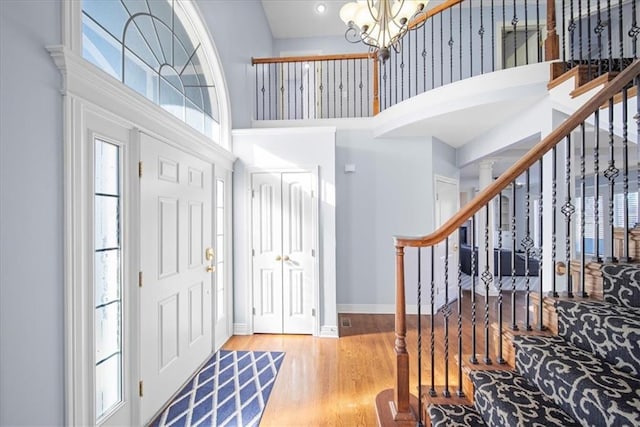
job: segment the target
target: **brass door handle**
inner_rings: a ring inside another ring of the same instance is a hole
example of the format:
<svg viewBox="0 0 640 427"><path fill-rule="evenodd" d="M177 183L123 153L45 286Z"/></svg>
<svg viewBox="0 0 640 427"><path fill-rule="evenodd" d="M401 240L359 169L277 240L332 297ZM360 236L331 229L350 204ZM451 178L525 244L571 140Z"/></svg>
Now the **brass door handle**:
<svg viewBox="0 0 640 427"><path fill-rule="evenodd" d="M213 260L214 256L214 252L212 247L208 247L205 251L205 257L207 261L209 261Z"/></svg>
<svg viewBox="0 0 640 427"><path fill-rule="evenodd" d="M282 260L282 258L279 254L277 257L276 255L275 261L279 261L278 262Z"/></svg>
<svg viewBox="0 0 640 427"><path fill-rule="evenodd" d="M284 261L288 261L290 260L289 256L285 255L283 259Z"/></svg>
<svg viewBox="0 0 640 427"><path fill-rule="evenodd" d="M211 265L207 265L206 270L206 272L210 273L215 272L215 267Z"/></svg>

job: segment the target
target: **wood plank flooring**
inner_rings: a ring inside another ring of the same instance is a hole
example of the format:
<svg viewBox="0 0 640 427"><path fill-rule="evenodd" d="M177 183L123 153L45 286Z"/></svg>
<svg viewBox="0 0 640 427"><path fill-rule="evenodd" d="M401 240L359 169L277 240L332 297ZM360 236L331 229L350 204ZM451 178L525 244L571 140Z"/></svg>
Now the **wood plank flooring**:
<svg viewBox="0 0 640 427"><path fill-rule="evenodd" d="M316 338L310 336L257 334L252 336L234 336L222 347L229 350L265 350L286 352L285 358L277 378L260 426L375 426L377 422L374 404L376 395L383 390L394 386L394 315L341 314L339 319L340 339ZM434 336L437 355L434 372L436 389L441 390L444 383L444 346L443 319L440 313L433 318L436 324ZM449 329L450 350L449 359L449 388L453 395L457 387L457 372L454 357L457 352L457 313L453 309ZM408 329L407 344L411 359L412 394L417 390L416 343L416 316L407 316ZM429 367L430 332L429 328L430 316L423 316L423 385L430 386L431 371ZM482 333L484 312L484 299L477 296L478 346L479 352L483 347ZM470 322L463 322L464 354L470 354ZM463 298L463 319L470 319L469 292ZM509 319L509 298L505 295L504 319ZM495 309L495 298L490 298L490 305ZM494 310L490 309L490 320L494 318ZM519 294L517 306L523 298ZM491 357L495 359L494 352L491 348Z"/></svg>

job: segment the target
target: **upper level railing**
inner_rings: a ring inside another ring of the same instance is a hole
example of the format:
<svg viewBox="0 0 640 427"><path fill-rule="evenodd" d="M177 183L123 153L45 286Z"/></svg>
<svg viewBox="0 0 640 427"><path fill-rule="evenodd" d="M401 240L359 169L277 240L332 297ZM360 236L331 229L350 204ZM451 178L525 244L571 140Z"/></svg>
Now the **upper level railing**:
<svg viewBox="0 0 640 427"><path fill-rule="evenodd" d="M542 2L538 0L449 0L427 11L424 25L408 33L401 41L399 53L394 51L386 62L379 61L373 53L277 58L253 58L252 63L255 70L255 120L281 120L368 117L414 96L456 81L498 70L544 61L561 59L560 72L577 65L591 64L587 71L590 78L601 73L621 70L637 57L637 40L640 33L637 0L570 0Z"/></svg>

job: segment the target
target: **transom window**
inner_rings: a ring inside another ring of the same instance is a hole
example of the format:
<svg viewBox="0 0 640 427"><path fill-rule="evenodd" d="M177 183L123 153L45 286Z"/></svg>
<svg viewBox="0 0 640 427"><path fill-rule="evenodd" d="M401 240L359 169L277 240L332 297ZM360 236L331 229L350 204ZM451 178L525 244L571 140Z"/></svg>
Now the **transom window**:
<svg viewBox="0 0 640 427"><path fill-rule="evenodd" d="M83 57L194 128L211 138L219 120L218 100L209 65L196 31L177 0L83 0Z"/></svg>

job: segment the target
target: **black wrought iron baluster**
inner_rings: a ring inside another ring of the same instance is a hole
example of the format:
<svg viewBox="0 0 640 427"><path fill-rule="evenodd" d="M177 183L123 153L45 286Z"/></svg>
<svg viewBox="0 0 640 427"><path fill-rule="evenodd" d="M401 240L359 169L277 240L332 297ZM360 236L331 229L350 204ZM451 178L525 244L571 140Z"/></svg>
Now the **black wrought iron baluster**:
<svg viewBox="0 0 640 427"><path fill-rule="evenodd" d="M591 0L587 0L587 45L588 73L588 77L590 81L593 75L592 64L592 44L591 29L592 31L591 24Z"/></svg>
<svg viewBox="0 0 640 427"><path fill-rule="evenodd" d="M423 92L427 92L427 63L426 59L427 57L427 53L426 46L427 48L426 35L426 22L425 24L422 28L423 40L423 48L422 52L423 66Z"/></svg>
<svg viewBox="0 0 640 427"><path fill-rule="evenodd" d="M431 264L430 273L431 277L430 290L430 359L431 383L429 393L430 396L434 397L438 395L435 388L435 300L434 302L435 294L435 246L431 246Z"/></svg>
<svg viewBox="0 0 640 427"><path fill-rule="evenodd" d="M470 70L469 77L474 77L473 70L473 14L472 3L470 0L469 5L469 64Z"/></svg>
<svg viewBox="0 0 640 427"><path fill-rule="evenodd" d="M574 297L571 271L571 229L572 223L571 218L575 211L575 207L572 203L571 190L571 160L572 154L571 137L569 134L565 139L565 164L566 162L565 171L565 203L561 209L561 213L565 216L565 255L567 279L567 296L570 298Z"/></svg>
<svg viewBox="0 0 640 427"><path fill-rule="evenodd" d="M628 36L632 38L633 42L632 43L633 58L636 59L638 58L637 52L637 48L638 36L640 33L640 27L637 21L637 0L632 0L632 23L630 28L628 32Z"/></svg>
<svg viewBox="0 0 640 427"><path fill-rule="evenodd" d="M429 19L429 21L431 25L431 81L432 79L431 85L431 89L435 88L435 46L434 27L435 23L434 25L435 20L432 18L433 19Z"/></svg>
<svg viewBox="0 0 640 427"><path fill-rule="evenodd" d="M393 104L395 106L398 102L398 83L400 79L398 77L398 61L397 59L398 55L396 54L392 54L390 59L393 60L394 64L394 78L393 79L395 83L395 100Z"/></svg>
<svg viewBox="0 0 640 427"><path fill-rule="evenodd" d="M363 107L363 86L364 88L363 79L363 67L362 65L364 60L360 60L359 62L360 66L360 79L359 83L360 97L360 116L358 116L355 112L355 106L354 109L354 113L355 117L365 117ZM367 63L369 62L368 60Z"/></svg>
<svg viewBox="0 0 640 427"><path fill-rule="evenodd" d="M405 75L404 48L404 42L405 38L401 38L400 43L401 49L399 54L398 55L400 58L400 81L401 79L400 86L400 101L404 100Z"/></svg>
<svg viewBox="0 0 640 427"><path fill-rule="evenodd" d="M511 289L512 293L511 298L511 318L512 322L511 326L512 330L518 330L519 328L517 324L516 309L516 278L515 273L517 240L516 231L516 193L517 181L512 181L511 213L511 235L512 239L511 262Z"/></svg>
<svg viewBox="0 0 640 427"><path fill-rule="evenodd" d="M417 346L418 362L417 360L418 368L418 389L421 390L422 384L422 315L421 311L422 301L422 293L421 272L422 268L421 259L421 249L419 246L417 254L418 277L417 286ZM418 399L418 424L422 426L422 399Z"/></svg>
<svg viewBox="0 0 640 427"><path fill-rule="evenodd" d="M503 208L502 201L503 199L502 192L499 192L498 197L498 212L499 224L497 246L498 257L497 258L498 296L498 317L497 321L498 333L498 347L497 364L503 364L506 362L503 356L503 342L502 338L503 334L503 299L502 266L502 248L503 244L502 229L502 224Z"/></svg>
<svg viewBox="0 0 640 427"><path fill-rule="evenodd" d="M618 4L619 10L619 24L618 22L619 30L619 71L622 72L624 68L624 57L625 59L624 52L624 35L623 2L622 0L619 0Z"/></svg>
<svg viewBox="0 0 640 427"><path fill-rule="evenodd" d="M443 396L447 398L451 396L449 389L449 318L451 315L451 306L449 302L449 239L446 237L445 242L444 282L445 304L443 308L444 326L444 385Z"/></svg>
<svg viewBox="0 0 640 427"><path fill-rule="evenodd" d="M478 32L479 37L480 35L480 75L484 74L484 31L485 33L483 18L484 20L483 7L483 0L480 0L480 26Z"/></svg>
<svg viewBox="0 0 640 427"><path fill-rule="evenodd" d="M637 188L637 195L638 199L637 208L638 208L637 215L637 221L635 225L636 228L640 227L640 143L636 142L636 147L637 151L636 152ZM637 132L636 137L636 141L640 141L640 96L638 96L640 93L640 76L635 77L636 99L636 114L634 115L634 119L636 123L636 128Z"/></svg>
<svg viewBox="0 0 640 427"><path fill-rule="evenodd" d="M562 61L566 72L567 68L567 53L566 32L566 26L565 21L566 23L566 1L562 0Z"/></svg>
<svg viewBox="0 0 640 427"><path fill-rule="evenodd" d="M578 9L577 18L578 22L577 22L579 50L579 58L581 65L583 62L584 57L583 54L583 42L582 37L583 33L582 28L583 21L582 16L582 0L577 0L578 2ZM589 67L590 69L590 65L589 63Z"/></svg>
<svg viewBox="0 0 640 427"><path fill-rule="evenodd" d="M514 51L513 49L514 55L514 67L518 66L518 61L516 51L517 53L517 25L519 21L518 16L517 18L516 0L514 0L513 3L513 17L511 23L513 31L513 45Z"/></svg>
<svg viewBox="0 0 640 427"><path fill-rule="evenodd" d="M460 257L458 257L457 288L458 289L457 296L457 334L458 356L458 388L456 392L458 397L464 397L462 380L463 376L462 369L462 363L461 363L463 355L462 324L462 271Z"/></svg>
<svg viewBox="0 0 640 427"><path fill-rule="evenodd" d="M628 263L632 261L629 248L629 231L630 227L629 220L629 172L628 131L628 95L627 86L622 89L622 156L623 182L623 228L624 232L623 237L623 254L620 261Z"/></svg>
<svg viewBox="0 0 640 427"><path fill-rule="evenodd" d="M593 154L594 158L594 205L593 209L594 221L594 256L592 259L593 262L600 263L602 260L600 256L600 244L599 240L600 236L600 172L599 160L600 140L600 129L599 108L594 113L594 125L595 135L594 150Z"/></svg>
<svg viewBox="0 0 640 427"><path fill-rule="evenodd" d="M608 102L609 120L609 158L608 167L604 172L604 177L610 181L608 186L609 192L608 214L609 216L609 230L610 256L605 260L608 262L617 262L614 252L615 243L614 228L614 199L615 181L619 174L619 170L615 164L615 160L614 143L615 139L614 130L614 101L612 97Z"/></svg>
<svg viewBox="0 0 640 427"><path fill-rule="evenodd" d="M531 234L530 219L530 208L531 190L530 167L525 174L525 180L526 184L525 191L525 237L521 243L523 250L524 248L525 290L525 330L531 330L529 309L530 305L530 263L531 249L533 248L534 244Z"/></svg>
<svg viewBox="0 0 640 427"><path fill-rule="evenodd" d="M555 145L552 150L552 217L551 249L552 247L551 259L554 269L556 265L557 245L557 169L557 148ZM552 274L552 285L551 296L556 298L560 295L557 292L557 287L556 274Z"/></svg>
<svg viewBox="0 0 640 427"><path fill-rule="evenodd" d="M579 295L582 297L586 297L585 285L586 275L586 256L585 251L586 238L585 234L586 224L586 155L586 131L585 124L583 121L580 126L581 137L580 158L580 193L581 197L580 202L580 245L581 249L580 262L581 267L580 274L580 286Z"/></svg>
<svg viewBox="0 0 640 427"><path fill-rule="evenodd" d="M449 12L449 37L450 35L448 42L449 49L450 69L450 83L454 82L453 81L453 48L454 44L453 35L453 19L452 21L453 10L449 8L448 14Z"/></svg>
<svg viewBox="0 0 640 427"><path fill-rule="evenodd" d="M529 60L529 49L528 24L529 26L528 19L528 9L527 0L524 0L524 19L525 41L525 65L530 63Z"/></svg>
<svg viewBox="0 0 640 427"><path fill-rule="evenodd" d="M273 64L268 64L267 70L268 78L268 91L269 95L268 99L269 99L268 105L269 111L269 117L268 115L269 120L273 120L274 118L272 114L272 105L274 101L272 99L271 71L271 65ZM273 91L274 95L277 91Z"/></svg>
<svg viewBox="0 0 640 427"><path fill-rule="evenodd" d="M294 70L293 91L292 89L294 96L294 109L293 118L296 119L298 118L297 101L297 88L295 87L297 83L297 68L299 63L295 62L291 65L293 65ZM291 85L292 84L289 84L289 90Z"/></svg>
<svg viewBox="0 0 640 427"><path fill-rule="evenodd" d="M506 5L505 0L502 0L502 30L501 39L500 44L501 42L502 60L502 69L506 68L506 37L505 39L504 34L506 27Z"/></svg>
<svg viewBox="0 0 640 427"><path fill-rule="evenodd" d="M536 20L537 42L537 61L538 63L542 62L542 44L543 46L542 37L542 33L540 23L540 7L539 0L536 0Z"/></svg>
<svg viewBox="0 0 640 427"><path fill-rule="evenodd" d="M491 54L492 60L491 71L495 71L495 23L494 0L491 0Z"/></svg>
<svg viewBox="0 0 640 427"><path fill-rule="evenodd" d="M407 45L408 43L407 52L408 65L407 68L407 80L408 84L407 87L408 91L408 95L407 98L411 98L411 35L411 31L407 36ZM403 52L403 57L404 55L404 50ZM403 90L403 95L404 95L404 91Z"/></svg>
<svg viewBox="0 0 640 427"><path fill-rule="evenodd" d="M491 364L492 362L489 356L489 299L490 287L493 281L493 274L490 268L491 255L489 245L489 220L490 214L489 203L485 207L484 241L485 261L485 266L481 278L484 285L485 296L484 307L484 353L483 362L486 364Z"/></svg>
<svg viewBox="0 0 640 427"><path fill-rule="evenodd" d="M382 92L383 94L383 98L382 102L383 106L382 110L386 109L388 105L387 86L387 68L386 64L382 61L379 61L379 66L381 70L382 68L382 73L380 73L382 76L383 84L383 88Z"/></svg>
<svg viewBox="0 0 640 427"><path fill-rule="evenodd" d="M345 63L346 71L346 117L349 117L349 108L351 103L350 100L350 88L349 61L347 60L343 60L345 61L340 61Z"/></svg>
<svg viewBox="0 0 640 427"><path fill-rule="evenodd" d="M571 61L572 67L576 65L575 56L575 35L576 23L574 17L574 4L573 0L570 0L570 18L568 27L569 35L569 44ZM582 0L577 0L580 1Z"/></svg>
<svg viewBox="0 0 640 427"><path fill-rule="evenodd" d="M547 329L544 323L543 309L544 304L543 257L543 235L544 237L543 228L543 175L543 157L539 161L539 203L538 222L539 220L538 241L539 258L538 273L539 298L538 315L539 313L538 325L538 330L545 330Z"/></svg>
<svg viewBox="0 0 640 427"><path fill-rule="evenodd" d="M257 92L258 92L258 67L260 67L260 64L254 66L255 72L255 77L256 97L256 106L255 104L256 110L255 115L256 119L260 120L259 113L259 96ZM263 103L264 101L264 91L263 93Z"/></svg>
<svg viewBox="0 0 640 427"><path fill-rule="evenodd" d="M444 86L444 55L443 53L444 49L443 42L444 44L443 27L443 13L439 13L440 25L440 86Z"/></svg>
<svg viewBox="0 0 640 427"><path fill-rule="evenodd" d="M611 21L612 17L611 12L611 0L607 0L607 24L606 24L608 40L608 72L613 72L613 55L612 36L612 32L611 27L612 29Z"/></svg>
<svg viewBox="0 0 640 427"><path fill-rule="evenodd" d="M476 217L474 214L471 219L471 311L471 345L472 345L470 361L473 364L478 364L476 352L476 291L476 273L477 269L476 256Z"/></svg>
<svg viewBox="0 0 640 427"><path fill-rule="evenodd" d="M285 92L284 84L285 80L284 69L284 63L281 63L281 70L280 74L281 78L281 85L280 90L281 94L280 99L281 101L280 106L281 116L280 114L280 119L284 120L285 119L285 115L284 111L285 107L284 104L285 104L284 100Z"/></svg>
<svg viewBox="0 0 640 427"><path fill-rule="evenodd" d="M343 62L341 59L339 62L340 79L340 83L338 87L339 91L340 105L340 118L344 118L343 109L343 87L344 89L343 80Z"/></svg>
<svg viewBox="0 0 640 427"><path fill-rule="evenodd" d="M333 86L332 84L333 90L333 95L334 93L333 100L333 113L332 117L335 118L339 117L338 116L337 111L337 102L336 97L337 99L336 90L336 61L332 59L333 67Z"/></svg>
<svg viewBox="0 0 640 427"><path fill-rule="evenodd" d="M602 53L602 34L605 27L602 21L601 8L601 1L597 0L597 23L594 29L594 33L596 34L598 47L598 75L602 75L603 66L602 64L603 60Z"/></svg>
<svg viewBox="0 0 640 427"><path fill-rule="evenodd" d="M458 3L459 19L458 25L459 29L459 80L462 80L463 76L463 50L462 46L463 42L462 26L463 22L462 15L462 3Z"/></svg>

